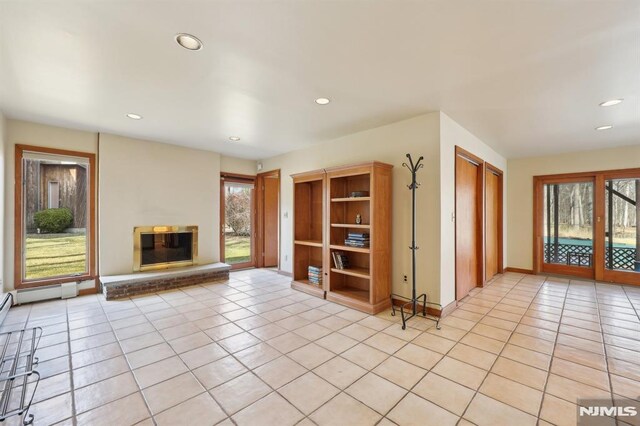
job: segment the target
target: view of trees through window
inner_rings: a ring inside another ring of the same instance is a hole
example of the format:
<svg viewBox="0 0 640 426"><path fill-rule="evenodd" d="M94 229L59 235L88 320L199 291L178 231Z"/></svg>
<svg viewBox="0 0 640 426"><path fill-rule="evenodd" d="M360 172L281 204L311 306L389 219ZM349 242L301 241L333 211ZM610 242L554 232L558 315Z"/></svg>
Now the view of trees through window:
<svg viewBox="0 0 640 426"><path fill-rule="evenodd" d="M224 231L225 239L225 262L232 264L249 262L251 259L251 226L252 217L251 213L252 205L252 187L245 184L238 184L230 182L225 182L225 227Z"/></svg>
<svg viewBox="0 0 640 426"><path fill-rule="evenodd" d="M45 156L38 158L36 153L31 153L23 159L23 216L25 232L23 244L24 256L23 279L33 280L83 274L87 272L87 238L88 206L87 202L89 166L76 159L55 159Z"/></svg>

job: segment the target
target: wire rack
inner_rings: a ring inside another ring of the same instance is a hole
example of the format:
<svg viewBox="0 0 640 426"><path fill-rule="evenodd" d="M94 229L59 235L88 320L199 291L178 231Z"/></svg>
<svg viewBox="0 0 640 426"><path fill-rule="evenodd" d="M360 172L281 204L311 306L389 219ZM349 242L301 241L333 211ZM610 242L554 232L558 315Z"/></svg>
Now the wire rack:
<svg viewBox="0 0 640 426"><path fill-rule="evenodd" d="M38 362L35 353L42 335L42 327L36 327L16 331L12 331L0 334L0 423L12 416L23 416L23 425L33 424L34 416L29 412L41 375L34 369Z"/></svg>

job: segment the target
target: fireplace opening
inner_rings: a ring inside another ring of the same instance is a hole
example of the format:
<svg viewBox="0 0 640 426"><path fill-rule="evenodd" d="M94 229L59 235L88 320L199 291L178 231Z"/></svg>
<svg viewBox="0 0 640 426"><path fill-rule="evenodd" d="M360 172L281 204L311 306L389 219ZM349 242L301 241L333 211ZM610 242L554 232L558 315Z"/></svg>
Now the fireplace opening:
<svg viewBox="0 0 640 426"><path fill-rule="evenodd" d="M178 226L155 226L153 227L135 227L134 232L134 271L142 271L192 265L196 263L197 251L197 226L182 227Z"/></svg>

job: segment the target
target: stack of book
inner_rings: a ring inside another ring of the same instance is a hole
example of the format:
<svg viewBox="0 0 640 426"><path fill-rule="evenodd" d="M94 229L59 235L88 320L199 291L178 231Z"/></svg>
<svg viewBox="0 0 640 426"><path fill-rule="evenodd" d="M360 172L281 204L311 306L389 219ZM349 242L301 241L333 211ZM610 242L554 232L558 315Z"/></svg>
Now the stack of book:
<svg viewBox="0 0 640 426"><path fill-rule="evenodd" d="M348 258L344 252L340 251L333 251L332 254L333 259L335 267L335 268L340 269L348 269L349 267L349 262Z"/></svg>
<svg viewBox="0 0 640 426"><path fill-rule="evenodd" d="M364 248L368 248L370 245L370 233L365 233L349 232L345 241L345 246Z"/></svg>
<svg viewBox="0 0 640 426"><path fill-rule="evenodd" d="M322 267L314 266L309 264L308 269L308 278L310 283L314 285L321 286L322 284Z"/></svg>

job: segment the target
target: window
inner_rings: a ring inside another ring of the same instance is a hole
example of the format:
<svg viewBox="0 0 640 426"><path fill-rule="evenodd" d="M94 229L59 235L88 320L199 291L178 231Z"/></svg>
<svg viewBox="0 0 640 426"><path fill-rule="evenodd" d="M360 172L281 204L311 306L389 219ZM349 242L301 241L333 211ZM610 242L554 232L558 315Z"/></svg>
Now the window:
<svg viewBox="0 0 640 426"><path fill-rule="evenodd" d="M94 200L95 156L90 154L18 145L16 149L16 236L15 283L17 289L55 283L76 281L93 278L95 271L95 239L94 235L95 215Z"/></svg>

